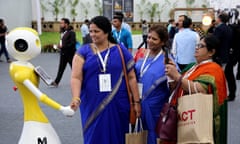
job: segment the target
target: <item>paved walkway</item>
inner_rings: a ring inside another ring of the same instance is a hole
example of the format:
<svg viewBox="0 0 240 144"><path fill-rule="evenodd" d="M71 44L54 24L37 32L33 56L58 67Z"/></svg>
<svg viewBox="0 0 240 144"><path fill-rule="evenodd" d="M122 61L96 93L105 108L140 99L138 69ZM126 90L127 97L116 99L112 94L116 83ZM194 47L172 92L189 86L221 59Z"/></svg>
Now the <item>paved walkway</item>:
<svg viewBox="0 0 240 144"><path fill-rule="evenodd" d="M16 93L12 88L14 85L9 76L9 64L1 61L0 66L0 144L16 144L20 136L23 124L23 116L22 103L18 91ZM59 136L63 144L82 144L82 137L80 119L79 110L74 117L70 118L65 117L58 111L54 110L47 106L41 103L41 107L49 119ZM70 82L70 69L68 65L58 88L50 88L45 85L42 80L40 83L40 90L45 93L50 97L64 105L68 105L71 99ZM240 139L239 135L240 127L239 123L240 121L240 81L237 81L238 87L237 97L235 101L229 103L229 122L228 120L229 125L228 144L240 144ZM49 73L49 75L55 78L58 66L58 62L59 56L57 53L44 53L39 56L31 61L35 66L40 65Z"/></svg>

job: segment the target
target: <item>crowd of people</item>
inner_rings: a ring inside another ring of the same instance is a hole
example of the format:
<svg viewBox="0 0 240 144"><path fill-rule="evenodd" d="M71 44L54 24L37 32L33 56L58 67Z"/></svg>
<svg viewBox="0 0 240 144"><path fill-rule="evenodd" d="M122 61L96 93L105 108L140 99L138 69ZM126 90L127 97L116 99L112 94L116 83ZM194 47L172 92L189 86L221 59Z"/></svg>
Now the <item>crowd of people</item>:
<svg viewBox="0 0 240 144"><path fill-rule="evenodd" d="M60 59L57 77L51 86L58 86L67 63L71 66L72 70L71 77L71 82L72 100L70 104L73 110L80 109L83 130L84 144L125 144L124 136L129 131L129 116L130 104L127 89L128 82L133 98L134 109L137 117L141 117L143 124L143 128L148 131L148 144L156 144L158 137L155 132L156 125L159 118L163 104L167 102L172 91L174 91L174 86L170 85L180 81L181 85L177 92L177 96L180 97L185 94L189 93L189 87L193 94L199 92L209 94L213 94L214 104L213 130L214 142L217 144L227 144L227 125L226 121L227 101L233 101L236 96L236 80L233 71L233 67L240 62L239 56L240 38L240 23L228 24L228 15L224 13L219 13L216 19L212 21L212 25L204 37L201 37L192 27L192 19L185 15L180 15L177 21L170 19L168 27L157 25L149 26L145 20L142 23L142 32L143 42L139 45L139 49L144 45L145 50L142 57L135 61L132 53L133 45L133 41L131 31L128 24L124 22L124 15L118 12L114 14L112 21L103 16L96 16L90 20L86 20L81 29L83 37L83 43L81 47L76 50L76 33L71 29L69 20L65 18L61 18L61 35L59 45L56 47L60 49ZM7 61L10 61L2 43L3 36L7 33L0 19L0 34L1 49L0 54L4 51ZM127 82L124 76L123 67L127 68ZM238 65L237 80L240 80L240 67ZM121 51L126 65L121 64Z"/></svg>
<svg viewBox="0 0 240 144"><path fill-rule="evenodd" d="M117 13L113 17L112 24L115 29L111 30L110 22L107 18L100 16L93 18L90 22L89 30L92 43L84 45L78 50L74 57L71 84L73 98L71 105L75 110L80 106L82 120L84 140L85 144L102 143L124 143L124 134L127 133L129 117L129 102L119 52L117 48L119 46L123 50L131 90L134 96L134 104L137 116L141 117L143 124L143 128L148 131L148 144L157 144L157 136L155 130L163 105L168 99L174 87L169 85L178 82L182 76L181 85L177 92L178 97L188 93L189 85L192 93L199 92L209 94L213 94L214 104L213 130L214 142L217 144L227 144L227 101L232 101L235 97L236 85L233 87L235 79L232 70L237 61L235 51L239 45L237 40L239 37L239 24L231 25L227 26L224 12L218 15L216 22L205 36L200 38L199 34L193 30L191 18L185 15L180 15L177 22L170 20L171 24L168 28L161 25L153 25L150 28L144 20L142 24L143 36L143 41L139 46L139 50L146 42L144 57L138 58L134 63L132 53L132 44L131 31L123 27L123 16ZM234 53L236 61L231 60ZM220 29L226 26L226 32ZM169 59L166 64L166 54ZM231 30L236 29L237 31Z"/></svg>

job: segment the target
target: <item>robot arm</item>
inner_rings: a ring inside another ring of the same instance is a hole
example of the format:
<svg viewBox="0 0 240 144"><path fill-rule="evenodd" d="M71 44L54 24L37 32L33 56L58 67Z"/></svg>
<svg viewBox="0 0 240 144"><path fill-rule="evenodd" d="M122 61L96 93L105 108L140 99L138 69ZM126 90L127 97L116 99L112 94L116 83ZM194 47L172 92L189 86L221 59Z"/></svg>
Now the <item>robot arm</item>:
<svg viewBox="0 0 240 144"><path fill-rule="evenodd" d="M73 116L74 114L74 110L72 110L70 106L63 106L58 103L55 101L51 99L45 94L40 91L31 81L27 79L28 80L24 80L23 83L38 99L38 100L51 107L57 110L60 110L64 115L69 116Z"/></svg>

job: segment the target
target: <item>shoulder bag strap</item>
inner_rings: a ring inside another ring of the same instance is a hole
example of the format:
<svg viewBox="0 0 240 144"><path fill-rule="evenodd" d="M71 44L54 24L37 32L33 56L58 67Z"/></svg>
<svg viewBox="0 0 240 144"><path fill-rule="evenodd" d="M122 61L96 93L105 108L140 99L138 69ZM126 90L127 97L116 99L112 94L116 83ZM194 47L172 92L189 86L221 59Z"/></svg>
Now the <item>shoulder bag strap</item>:
<svg viewBox="0 0 240 144"><path fill-rule="evenodd" d="M133 99L131 94L129 84L128 77L126 69L126 65L124 59L122 51L119 45L117 45L121 58L123 69L125 79L126 83L127 91L128 92L129 100L130 104L133 103Z"/></svg>
<svg viewBox="0 0 240 144"><path fill-rule="evenodd" d="M177 94L179 89L181 85L182 79L183 76L181 76L178 81L174 91L172 93L170 97L169 98L169 103L172 103L174 99L175 101L177 98ZM177 103L176 104L177 106Z"/></svg>

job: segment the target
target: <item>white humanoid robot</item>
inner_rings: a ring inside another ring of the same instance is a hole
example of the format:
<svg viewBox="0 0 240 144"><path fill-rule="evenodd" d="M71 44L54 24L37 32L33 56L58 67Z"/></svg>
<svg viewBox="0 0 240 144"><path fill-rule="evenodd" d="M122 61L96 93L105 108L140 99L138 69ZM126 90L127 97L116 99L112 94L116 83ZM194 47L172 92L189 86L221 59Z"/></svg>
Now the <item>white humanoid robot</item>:
<svg viewBox="0 0 240 144"><path fill-rule="evenodd" d="M10 65L10 75L12 79L16 85L21 95L24 109L24 123L20 139L18 143L21 144L61 144L60 140L57 134L45 115L42 111L39 105L39 101L57 110L61 111L64 115L68 116L72 116L75 112L68 106L63 106L51 99L45 94L41 92L38 88L39 82L39 77L34 71L34 66L27 61L33 58L40 54L41 50L41 45L40 40L36 31L30 28L21 27L13 30L6 36L6 41L7 49L10 55L14 57L17 61L12 62Z"/></svg>

